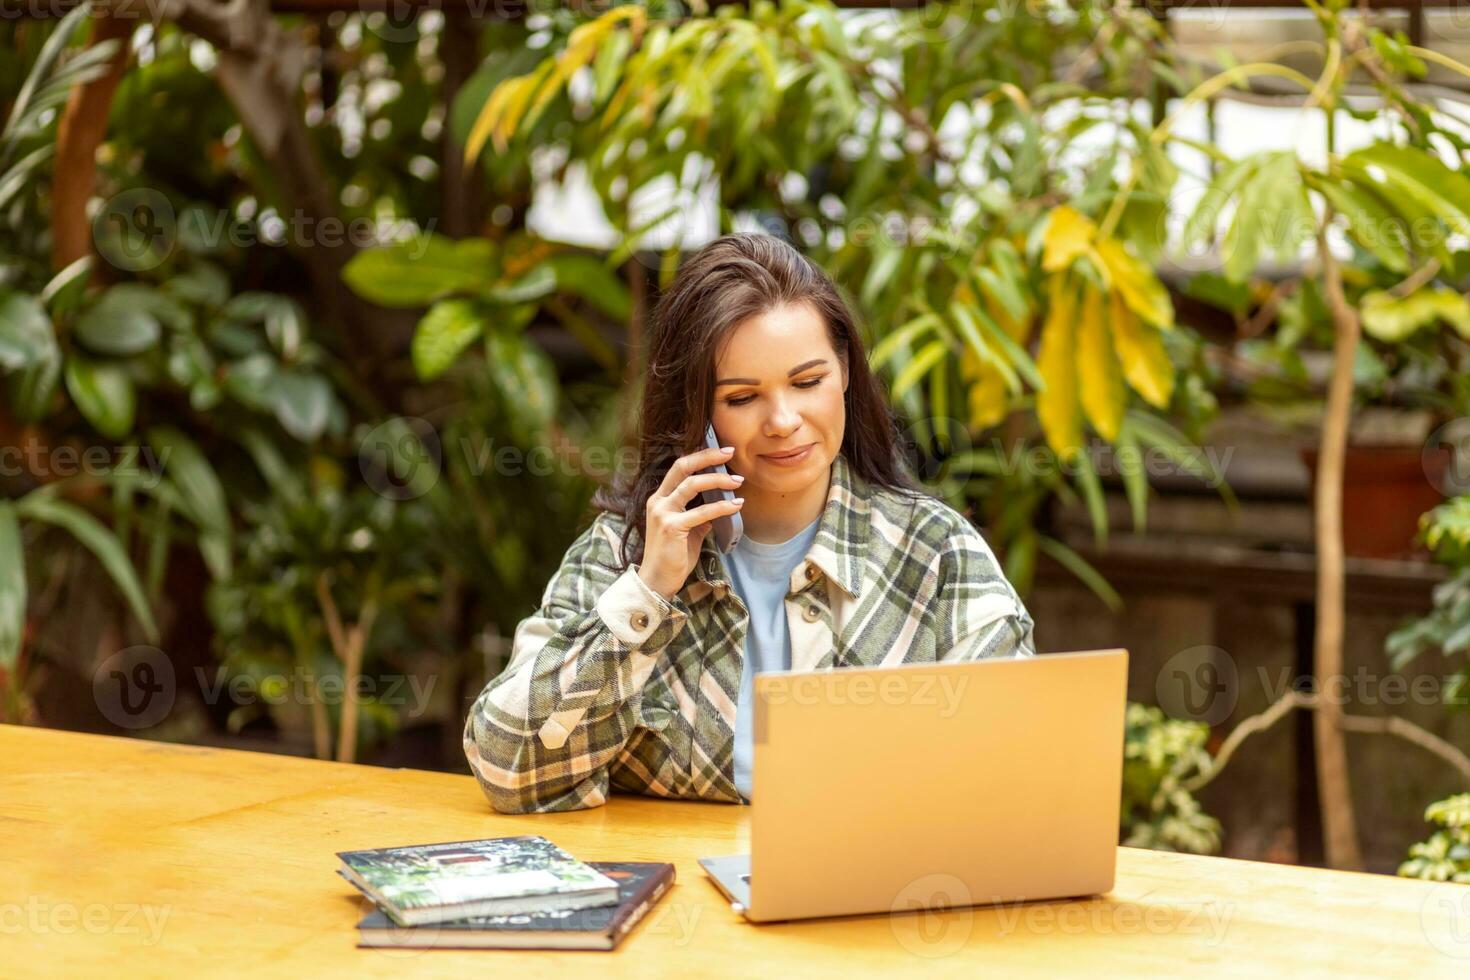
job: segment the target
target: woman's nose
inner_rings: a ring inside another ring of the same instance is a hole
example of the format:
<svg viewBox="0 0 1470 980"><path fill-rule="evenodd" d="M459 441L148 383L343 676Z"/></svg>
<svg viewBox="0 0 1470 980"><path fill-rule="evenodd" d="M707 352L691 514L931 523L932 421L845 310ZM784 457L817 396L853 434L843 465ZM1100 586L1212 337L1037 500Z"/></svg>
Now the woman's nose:
<svg viewBox="0 0 1470 980"><path fill-rule="evenodd" d="M789 434L800 426L801 420L800 415L790 403L783 399L777 398L771 404L771 411L766 422L767 436L775 438L779 438Z"/></svg>

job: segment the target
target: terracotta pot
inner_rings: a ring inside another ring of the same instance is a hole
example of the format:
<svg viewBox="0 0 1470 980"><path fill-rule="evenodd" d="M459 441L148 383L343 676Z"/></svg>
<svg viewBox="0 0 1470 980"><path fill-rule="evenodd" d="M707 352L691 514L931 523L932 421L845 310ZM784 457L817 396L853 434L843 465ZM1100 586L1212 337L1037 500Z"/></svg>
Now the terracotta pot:
<svg viewBox="0 0 1470 980"><path fill-rule="evenodd" d="M1450 458L1450 448L1349 446L1346 452L1343 487L1343 527L1345 552L1348 556L1374 558L1404 558L1424 555L1415 541L1421 515L1444 500L1440 489ZM1309 470L1315 495L1318 453L1315 447L1301 450Z"/></svg>

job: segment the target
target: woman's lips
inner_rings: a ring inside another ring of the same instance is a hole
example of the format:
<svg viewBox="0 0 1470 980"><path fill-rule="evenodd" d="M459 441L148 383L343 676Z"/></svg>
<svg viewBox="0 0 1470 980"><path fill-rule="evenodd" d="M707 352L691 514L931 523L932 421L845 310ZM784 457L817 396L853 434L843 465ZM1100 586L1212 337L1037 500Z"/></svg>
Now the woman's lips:
<svg viewBox="0 0 1470 980"><path fill-rule="evenodd" d="M762 454L762 458L773 464L783 466L791 466L800 464L808 458L815 444L809 444L792 454L779 456L775 455Z"/></svg>

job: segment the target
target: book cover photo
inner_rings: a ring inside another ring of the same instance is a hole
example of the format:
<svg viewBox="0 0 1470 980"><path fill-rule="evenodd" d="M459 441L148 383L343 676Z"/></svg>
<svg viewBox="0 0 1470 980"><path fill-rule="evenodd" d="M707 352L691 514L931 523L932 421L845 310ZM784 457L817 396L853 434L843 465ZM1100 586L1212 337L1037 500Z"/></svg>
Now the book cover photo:
<svg viewBox="0 0 1470 980"><path fill-rule="evenodd" d="M479 915L524 914L552 908L570 909L612 905L618 901L618 884L541 836L521 836L365 850L338 852L343 864L340 874L375 902L398 925L417 925Z"/></svg>
<svg viewBox="0 0 1470 980"><path fill-rule="evenodd" d="M397 926L380 910L373 910L358 923L359 947L433 948L488 948L613 950L674 883L675 871L673 864L652 862L590 862L590 866L617 883L619 891L617 905L579 909L556 909L524 914L480 916L412 927Z"/></svg>

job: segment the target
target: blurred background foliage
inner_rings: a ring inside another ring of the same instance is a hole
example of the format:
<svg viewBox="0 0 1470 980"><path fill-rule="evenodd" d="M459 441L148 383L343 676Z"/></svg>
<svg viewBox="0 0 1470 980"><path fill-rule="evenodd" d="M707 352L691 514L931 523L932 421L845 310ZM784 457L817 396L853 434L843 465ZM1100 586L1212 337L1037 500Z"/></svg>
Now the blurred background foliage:
<svg viewBox="0 0 1470 980"><path fill-rule="evenodd" d="M1115 461L1150 451L1232 500L1222 476L1195 450L1227 386L1204 338L1176 314L1177 295L1217 310L1244 330L1250 401L1278 414L1323 400L1303 358L1334 346L1330 304L1314 273L1284 283L1259 276L1259 259L1295 255L1315 197L1333 205L1355 255L1343 275L1369 338L1353 362L1359 402L1417 400L1446 418L1465 413L1469 314L1455 285L1466 269L1449 236L1470 226L1470 194L1429 162L1434 115L1400 92L1402 111L1420 123L1393 189L1365 188L1351 158L1318 169L1287 153L1235 160L1171 127L1161 111L1249 77L1185 59L1146 11L1102 1L1018 6L978 0L873 16L841 16L825 1L760 2L706 12L659 1L588 12L558 8L521 20L456 21L432 10L402 23L378 13L276 18L305 55L298 89L282 107L308 137L334 215L373 234L346 249L339 279L358 307L324 296L302 256L320 245L295 222L293 189L216 80L219 52L175 22L139 25L98 153L96 255L53 269L50 188L60 109L72 86L99 75L111 49L85 45L86 10L59 21L0 21L0 42L20 56L0 66L0 427L6 444L48 460L102 446L108 464L69 475L58 465L0 473L0 708L6 721L51 722L117 649L155 642L205 687L238 677L262 691L285 675L306 677L310 697L192 701L153 734L177 739L254 738L289 751L459 768L458 724L468 698L503 664L510 632L531 609L629 438L646 312L690 241L737 229L784 235L831 272L860 314L873 365L885 378L915 474L981 526L1023 592L1043 559L1059 562L1113 610L1122 600L1100 573L1051 529L1054 507L1081 503L1100 548L1111 533L1103 485L1122 485L1132 531L1146 527L1150 487L1144 471ZM1134 704L1128 716L1122 839L1143 846L1213 852L1222 832L1182 784L1208 764L1207 728ZM540 237L531 218L534 190L585 176L609 225L609 245L573 245ZM1465 649L1463 584L1400 642L1401 655ZM1353 37L1391 84L1417 70L1403 39L1373 31ZM1367 239L1368 222L1427 215L1444 225L1432 242ZM1177 215L1181 149L1198 155L1212 192L1192 215ZM1180 242L1213 249L1214 266L1164 281ZM174 216L163 239L134 222L138 198ZM387 693L404 675L427 680L423 703ZM713 227L694 226L700 202L712 203ZM1320 8L1330 38L1342 4Z"/></svg>

